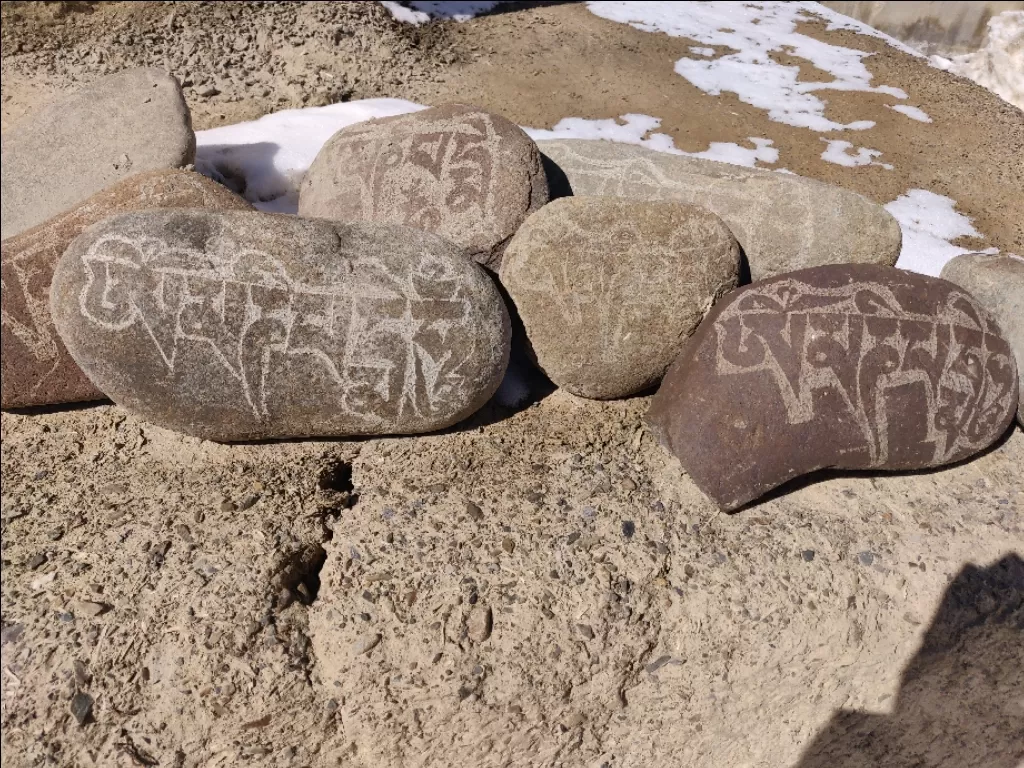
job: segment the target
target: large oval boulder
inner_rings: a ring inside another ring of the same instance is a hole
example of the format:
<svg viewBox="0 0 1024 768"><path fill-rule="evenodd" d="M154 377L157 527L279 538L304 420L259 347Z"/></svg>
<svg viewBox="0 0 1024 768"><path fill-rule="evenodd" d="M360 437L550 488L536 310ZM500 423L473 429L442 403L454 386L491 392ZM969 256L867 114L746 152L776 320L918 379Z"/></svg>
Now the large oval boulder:
<svg viewBox="0 0 1024 768"><path fill-rule="evenodd" d="M300 186L299 215L346 221L373 221L400 224L439 234L465 248L468 256L496 271L506 244L526 217L548 201L547 183L537 146L520 128L507 119L474 107L454 104L437 107L405 115L372 120L346 127L333 136L321 149Z"/></svg>
<svg viewBox="0 0 1024 768"><path fill-rule="evenodd" d="M648 200L671 200L703 206L723 218L747 255L751 280L759 280L798 269L829 264L864 263L893 266L899 256L902 240L899 224L884 208L851 191L802 177L650 150L639 146L604 141L572 140L538 141L539 148L548 161L553 193L559 194L620 196Z"/></svg>
<svg viewBox="0 0 1024 768"><path fill-rule="evenodd" d="M660 379L716 299L736 285L740 263L739 245L720 218L704 209L673 202L648 202L608 197L569 197L555 200L529 218L510 243L499 276L515 304L537 363L555 384L578 396L605 399L631 395L650 387Z"/></svg>
<svg viewBox="0 0 1024 768"><path fill-rule="evenodd" d="M158 68L130 69L98 79L90 85L57 100L12 126L3 136L0 169L0 214L4 239L16 235L67 210L122 178L149 170L184 167L195 160L195 139L188 110L178 80Z"/></svg>
<svg viewBox="0 0 1024 768"><path fill-rule="evenodd" d="M94 195L73 209L29 230L2 242L0 260L2 315L0 322L0 365L2 369L0 407L7 408L55 404L100 399L105 397L80 370L68 353L53 326L49 300L51 280L58 261L71 242L89 226L115 214L154 208L203 208L209 210L252 210L250 204L223 186L197 173L180 170L156 170L129 177Z"/></svg>
<svg viewBox="0 0 1024 768"><path fill-rule="evenodd" d="M998 439L1012 420L1017 403L1018 375L1010 345L994 320L970 294L950 282L890 268L867 265L842 265L807 269L746 286L729 295L713 309L668 372L648 414L648 424L701 490L726 510L736 509L795 477L826 467L863 470L907 470L934 467L968 458Z"/></svg>
<svg viewBox="0 0 1024 768"><path fill-rule="evenodd" d="M293 437L420 433L449 426L478 410L500 384L509 353L509 320L502 298L490 277L451 243L428 233L382 224L343 224L254 212L150 211L107 218L74 241L58 265L50 294L54 322L71 355L102 392L149 421L188 434L221 441Z"/></svg>
<svg viewBox="0 0 1024 768"><path fill-rule="evenodd" d="M1021 257L973 253L955 257L942 268L941 277L966 289L996 318L1015 355L1019 372L1024 363L1024 261ZM1017 420L1024 427L1024 377L1020 377Z"/></svg>

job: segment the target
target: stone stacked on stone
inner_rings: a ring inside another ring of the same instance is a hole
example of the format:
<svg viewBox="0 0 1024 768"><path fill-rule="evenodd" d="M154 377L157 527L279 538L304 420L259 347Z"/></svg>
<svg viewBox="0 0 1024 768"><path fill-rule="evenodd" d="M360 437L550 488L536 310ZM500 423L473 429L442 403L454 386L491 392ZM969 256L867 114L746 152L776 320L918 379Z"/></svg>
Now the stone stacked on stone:
<svg viewBox="0 0 1024 768"><path fill-rule="evenodd" d="M546 158L552 195L606 195L648 200L670 200L702 206L723 218L744 250L752 281L803 268L829 264L864 263L893 266L899 256L902 239L899 224L884 208L849 190L802 177L650 150L639 146L603 141L573 140L538 141L538 146Z"/></svg>
<svg viewBox="0 0 1024 768"><path fill-rule="evenodd" d="M88 86L55 101L5 131L0 154L0 226L3 238L8 239L69 209L125 177L154 169L185 167L194 161L196 144L189 113L178 81L162 70L142 67L103 77Z"/></svg>
<svg viewBox="0 0 1024 768"><path fill-rule="evenodd" d="M615 398L635 394L657 383L716 299L736 285L740 263L739 245L721 219L704 209L673 202L648 202L608 197L567 197L552 202L530 217L509 244L499 276L515 304L538 365L552 381L573 394L591 398Z"/></svg>
<svg viewBox="0 0 1024 768"><path fill-rule="evenodd" d="M300 186L299 215L343 221L368 221L398 224L436 233L465 248L467 255L496 271L508 241L528 215L549 201L547 183L536 144L517 126L505 118L471 106L447 105L400 116L371 120L344 128L332 137L320 151Z"/></svg>
<svg viewBox="0 0 1024 768"><path fill-rule="evenodd" d="M88 227L115 214L154 208L199 208L209 210L251 210L250 204L221 185L194 172L179 170L158 170L131 176L94 195L73 209L29 230L2 242L0 260L2 315L0 323L0 365L2 369L0 407L9 408L55 404L100 399L105 397L80 370L68 353L54 328L50 313L50 286L56 264L71 242Z"/></svg>
<svg viewBox="0 0 1024 768"><path fill-rule="evenodd" d="M701 490L727 511L741 507L789 480L821 468L903 470L930 468L962 460L988 447L1004 433L1014 416L1018 395L1018 374L1010 344L982 304L960 287L944 280L873 265L839 265L806 269L749 285L730 294L713 309L670 369L652 403L647 423Z"/></svg>
<svg viewBox="0 0 1024 768"><path fill-rule="evenodd" d="M95 384L114 401L155 424L200 437L222 441L294 437L419 433L444 428L475 412L499 386L509 355L509 316L492 279L454 245L436 235L386 224L345 224L254 212L146 211L105 219L75 240L58 264L50 294L54 322L72 357Z"/></svg>
<svg viewBox="0 0 1024 768"><path fill-rule="evenodd" d="M970 293L995 317L1015 356L1019 372L1024 366L1024 261L1021 257L972 253L955 257L944 266L941 277L962 287ZM1024 377L1020 377L1017 420L1024 427Z"/></svg>

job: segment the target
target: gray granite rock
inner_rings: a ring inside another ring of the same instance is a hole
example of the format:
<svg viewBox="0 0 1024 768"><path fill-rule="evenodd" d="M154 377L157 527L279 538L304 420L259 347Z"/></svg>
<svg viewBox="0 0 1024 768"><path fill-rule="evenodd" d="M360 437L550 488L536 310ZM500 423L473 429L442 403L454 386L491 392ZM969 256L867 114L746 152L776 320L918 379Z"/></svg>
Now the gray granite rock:
<svg viewBox="0 0 1024 768"><path fill-rule="evenodd" d="M1020 371L1024 366L1024 261L1021 257L974 253L958 256L946 264L941 273L941 277L963 287L977 299L995 318L1014 353ZM1017 414L1017 421L1024 427L1024 377L1021 376Z"/></svg>
<svg viewBox="0 0 1024 768"><path fill-rule="evenodd" d="M537 142L546 159L553 194L610 195L649 200L672 200L701 206L719 215L734 233L746 256L753 281L798 269L828 264L864 263L893 266L899 255L902 239L899 224L884 208L851 191L806 178L650 150L643 147L605 141L553 140Z"/></svg>
<svg viewBox="0 0 1024 768"><path fill-rule="evenodd" d="M400 224L439 234L465 248L468 256L496 271L507 242L527 216L548 201L547 183L537 146L519 127L503 117L474 107L454 104L437 107L410 114L367 121L342 129L323 146L302 182L298 210L300 215L344 221L374 221Z"/></svg>
<svg viewBox="0 0 1024 768"><path fill-rule="evenodd" d="M611 197L569 197L555 200L530 217L511 241L501 269L501 280L515 304L537 362L553 382L575 395L602 399L629 396L658 382L715 300L736 285L740 263L739 245L720 218L704 209L673 202L647 202Z"/></svg>
<svg viewBox="0 0 1024 768"><path fill-rule="evenodd" d="M444 428L472 414L487 401L502 379L509 353L509 319L502 299L491 278L450 242L429 233L383 224L344 224L253 212L153 211L116 216L92 227L74 241L58 265L50 294L53 320L69 352L98 388L118 403L154 423L192 435L222 441L293 437L419 433Z"/></svg>
<svg viewBox="0 0 1024 768"><path fill-rule="evenodd" d="M666 375L646 418L653 431L699 487L725 510L737 509L789 480L818 469L905 470L935 467L967 459L999 439L1014 418L1018 394L1018 375L1012 351L990 314L965 290L945 280L875 265L832 265L790 273L737 289L715 306Z"/></svg>
<svg viewBox="0 0 1024 768"><path fill-rule="evenodd" d="M189 113L178 80L158 68L129 69L100 79L85 87L59 99L13 125L3 136L0 175L0 215L3 238L9 238L67 210L124 177L159 168L179 168L194 162L195 140Z"/></svg>

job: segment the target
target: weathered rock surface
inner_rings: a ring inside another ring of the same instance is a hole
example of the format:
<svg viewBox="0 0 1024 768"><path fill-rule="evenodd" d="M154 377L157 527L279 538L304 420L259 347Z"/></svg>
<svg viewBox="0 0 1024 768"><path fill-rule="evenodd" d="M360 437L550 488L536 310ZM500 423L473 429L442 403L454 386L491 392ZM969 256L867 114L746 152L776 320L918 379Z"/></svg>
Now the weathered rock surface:
<svg viewBox="0 0 1024 768"><path fill-rule="evenodd" d="M738 289L714 308L669 371L648 413L648 424L700 488L724 509L736 509L792 478L823 468L901 470L935 467L968 458L998 439L1012 420L1017 403L1018 375L1013 353L994 320L973 297L951 282L884 267L850 265L811 268Z"/></svg>
<svg viewBox="0 0 1024 768"><path fill-rule="evenodd" d="M51 293L54 322L70 353L94 383L114 401L154 423L189 434L222 441L269 438L426 432L452 425L481 407L499 385L509 355L509 318L494 282L454 245L434 235L395 226L363 223L346 225L270 214L150 211L119 216L96 225L74 241L57 266Z"/></svg>
<svg viewBox="0 0 1024 768"><path fill-rule="evenodd" d="M571 140L539 141L539 149L549 161L552 194L607 195L652 200L670 200L699 205L713 211L725 221L742 246L749 265L751 279L755 281L802 268L832 264L863 263L894 266L903 241L899 224L884 208L851 191L806 178L650 150L642 147L603 141Z"/></svg>
<svg viewBox="0 0 1024 768"><path fill-rule="evenodd" d="M323 146L302 182L299 203L300 215L344 221L372 221L399 224L440 234L466 249L468 256L496 271L508 241L528 215L549 201L547 183L537 146L518 126L498 115L474 107L454 104L399 116L362 122L339 131Z"/></svg>
<svg viewBox="0 0 1024 768"><path fill-rule="evenodd" d="M1019 257L983 254L960 255L946 264L941 273L941 277L962 287L972 294L996 319L1015 356L1019 372L1024 364L1024 260ZM1024 427L1024 377L1020 377L1017 420Z"/></svg>
<svg viewBox="0 0 1024 768"><path fill-rule="evenodd" d="M185 167L195 159L195 140L188 109L177 80L159 68L138 68L103 77L79 91L55 101L4 133L0 174L0 188L3 238L10 238L65 211L121 179L148 170Z"/></svg>
<svg viewBox="0 0 1024 768"><path fill-rule="evenodd" d="M96 194L75 208L21 234L2 242L0 260L2 319L0 323L0 365L2 369L2 393L0 407L10 408L101 399L105 397L81 371L68 353L54 328L50 313L50 286L56 264L73 239L91 225L115 214L153 208L201 208L211 210L251 210L249 203L217 183L197 173L179 170L156 170L129 177Z"/></svg>
<svg viewBox="0 0 1024 768"><path fill-rule="evenodd" d="M552 202L532 216L510 242L501 270L501 280L515 303L539 366L557 385L579 396L604 399L632 395L658 382L715 300L736 286L741 256L736 240L719 217L701 208L672 202L648 202L608 197L567 197Z"/></svg>

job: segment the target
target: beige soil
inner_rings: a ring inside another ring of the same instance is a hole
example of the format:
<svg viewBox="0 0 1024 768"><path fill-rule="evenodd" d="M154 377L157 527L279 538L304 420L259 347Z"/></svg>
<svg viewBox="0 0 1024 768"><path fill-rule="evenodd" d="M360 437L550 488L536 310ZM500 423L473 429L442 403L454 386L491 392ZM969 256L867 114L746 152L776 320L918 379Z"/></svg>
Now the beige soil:
<svg viewBox="0 0 1024 768"><path fill-rule="evenodd" d="M606 403L581 400L535 383L535 399L517 411L494 404L455 430L419 438L224 446L181 437L106 405L2 415L2 744L4 766L522 766L975 766L1011 768L1024 764L1024 524L1024 434L1019 428L972 462L930 473L844 475L816 478L734 515L719 514L641 426L646 398ZM878 127L846 139L880 150L895 171L823 164L817 134L780 125L729 96L707 98L671 72L688 43L605 21L574 5L554 5L417 30L400 27L375 5L178 4L168 35L168 4L3 4L3 125L50 94L91 78L103 65L174 58L175 37L189 37L190 102L199 128L338 96L325 84L343 82L347 97L395 96L433 103L456 99L496 109L523 125L551 126L561 118L651 113L684 150L758 135L775 140L784 167L888 201L913 186L951 195L987 237L984 244L1024 253L1020 212L1024 116L991 94L866 38L812 27L816 36L879 53L867 61L878 81L902 87L937 123L917 124L883 107L891 98L868 94L830 95L829 118L877 120ZM225 75L216 70L239 29L254 35ZM219 96L198 97L199 87L219 77ZM80 726L71 708L90 700L93 708ZM260 58L261 47L281 44L273 63Z"/></svg>

